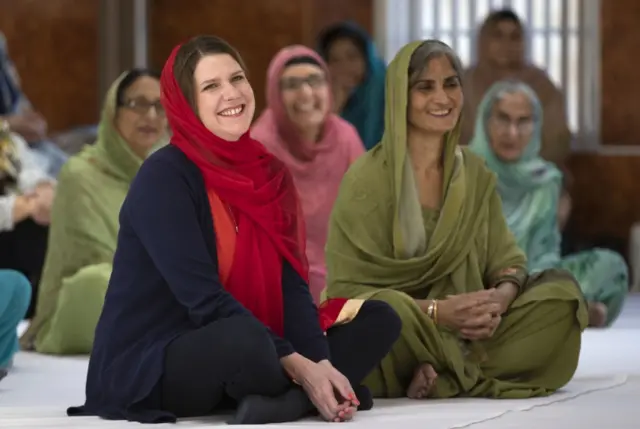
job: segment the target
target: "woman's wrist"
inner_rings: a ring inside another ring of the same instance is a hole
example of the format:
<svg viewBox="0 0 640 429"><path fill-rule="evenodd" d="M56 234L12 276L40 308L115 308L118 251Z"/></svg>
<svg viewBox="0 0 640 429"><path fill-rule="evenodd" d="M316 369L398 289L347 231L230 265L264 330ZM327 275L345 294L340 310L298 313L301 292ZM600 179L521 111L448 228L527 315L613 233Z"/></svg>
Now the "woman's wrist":
<svg viewBox="0 0 640 429"><path fill-rule="evenodd" d="M506 311L517 296L519 291L518 286L514 283L510 281L500 282L495 288L495 289L499 294L501 300L503 311Z"/></svg>
<svg viewBox="0 0 640 429"><path fill-rule="evenodd" d="M439 324L439 320L438 317L439 313L438 311L440 302L436 299L432 299L434 300L430 300L426 313L429 318L437 325Z"/></svg>
<svg viewBox="0 0 640 429"><path fill-rule="evenodd" d="M309 362L306 358L298 353L295 352L291 354L280 358L280 362L287 375L294 380L299 380L301 373L301 368Z"/></svg>
<svg viewBox="0 0 640 429"><path fill-rule="evenodd" d="M32 216L33 210L32 198L28 196L24 195L19 195L14 198L12 213L13 223L16 224Z"/></svg>

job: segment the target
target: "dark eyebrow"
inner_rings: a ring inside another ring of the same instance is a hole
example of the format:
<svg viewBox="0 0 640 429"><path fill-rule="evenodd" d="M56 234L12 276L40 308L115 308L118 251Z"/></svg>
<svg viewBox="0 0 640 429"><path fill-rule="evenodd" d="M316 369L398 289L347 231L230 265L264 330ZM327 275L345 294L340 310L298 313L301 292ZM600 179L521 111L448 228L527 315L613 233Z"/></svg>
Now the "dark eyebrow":
<svg viewBox="0 0 640 429"><path fill-rule="evenodd" d="M494 112L496 115L510 118L510 114L501 108L497 106L496 105Z"/></svg>
<svg viewBox="0 0 640 429"><path fill-rule="evenodd" d="M200 84L200 87L203 88L208 85L214 83L218 82L221 80L218 78L214 78L212 79L208 79L204 81Z"/></svg>

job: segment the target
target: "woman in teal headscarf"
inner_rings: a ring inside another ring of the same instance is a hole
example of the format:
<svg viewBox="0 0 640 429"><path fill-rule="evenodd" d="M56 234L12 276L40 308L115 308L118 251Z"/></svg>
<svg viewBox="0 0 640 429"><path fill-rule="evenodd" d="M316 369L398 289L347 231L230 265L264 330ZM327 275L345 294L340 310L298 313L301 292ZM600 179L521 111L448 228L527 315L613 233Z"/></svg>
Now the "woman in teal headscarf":
<svg viewBox="0 0 640 429"><path fill-rule="evenodd" d="M628 269L624 260L619 254L605 249L593 249L565 257L561 256L561 237L558 219L558 206L562 190L562 173L555 165L540 158L542 120L543 114L541 104L533 90L525 84L517 81L502 81L493 85L485 95L478 111L471 150L485 158L487 165L498 176L498 188L503 204L503 209L507 222L519 245L526 252L529 270L537 271L553 268L562 268L568 270L576 277L589 304L590 326L609 326L619 314L628 290Z"/></svg>
<svg viewBox="0 0 640 429"><path fill-rule="evenodd" d="M318 49L330 68L334 99L334 105L336 112L356 128L367 150L372 148L381 140L384 127L384 100L386 63L378 54L371 38L363 29L351 22L344 22L329 27L320 35Z"/></svg>

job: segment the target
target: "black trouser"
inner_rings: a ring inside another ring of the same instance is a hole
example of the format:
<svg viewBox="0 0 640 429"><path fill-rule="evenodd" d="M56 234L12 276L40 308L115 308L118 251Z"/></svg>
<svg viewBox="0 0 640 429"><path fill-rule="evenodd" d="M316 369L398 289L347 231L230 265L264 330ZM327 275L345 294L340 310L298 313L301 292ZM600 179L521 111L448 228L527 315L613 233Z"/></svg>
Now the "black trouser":
<svg viewBox="0 0 640 429"><path fill-rule="evenodd" d="M0 233L0 269L12 269L23 273L29 280L32 286L32 293L31 302L25 318L31 318L35 310L35 305L37 300L38 288L46 255L48 236L48 227L42 226L36 223L32 219L27 219L15 225L13 230Z"/></svg>
<svg viewBox="0 0 640 429"><path fill-rule="evenodd" d="M161 383L162 408L180 417L192 417L210 415L228 399L236 403L248 395L276 396L285 392L292 384L285 374L277 356L274 344L262 325L255 319L243 316L219 320L199 329L181 336L172 342L166 349L164 374ZM399 335L401 327L401 321L395 312L386 303L379 301L366 301L356 318L348 324L332 328L327 332L332 364L347 377L354 388L360 384L366 376L386 355Z"/></svg>

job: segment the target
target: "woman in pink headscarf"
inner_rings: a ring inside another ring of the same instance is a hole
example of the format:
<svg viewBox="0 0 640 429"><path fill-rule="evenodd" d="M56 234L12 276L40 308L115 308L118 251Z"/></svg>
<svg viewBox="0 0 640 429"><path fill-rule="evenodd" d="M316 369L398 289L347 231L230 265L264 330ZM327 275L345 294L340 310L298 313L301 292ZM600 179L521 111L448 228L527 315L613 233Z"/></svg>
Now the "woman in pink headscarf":
<svg viewBox="0 0 640 429"><path fill-rule="evenodd" d="M326 274L324 250L330 213L342 178L353 161L364 152L364 147L354 127L332 112L332 100L327 66L319 55L312 50L302 46L291 46L281 50L273 59L268 70L267 85L267 108L259 118L252 129L253 137L264 144L267 149L287 165L293 176L301 201L306 224L307 255L309 261L310 289L315 302L320 303L320 293L324 289Z"/></svg>

